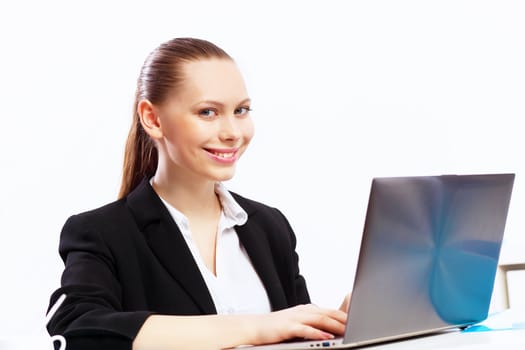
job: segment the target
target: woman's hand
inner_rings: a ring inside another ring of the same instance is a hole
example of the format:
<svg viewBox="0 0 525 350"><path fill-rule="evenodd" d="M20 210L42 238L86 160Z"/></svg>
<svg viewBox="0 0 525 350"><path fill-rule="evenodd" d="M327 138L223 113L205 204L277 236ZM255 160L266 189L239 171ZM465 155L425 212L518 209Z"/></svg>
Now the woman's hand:
<svg viewBox="0 0 525 350"><path fill-rule="evenodd" d="M133 350L170 349L191 349L208 350L227 349L244 344L259 345L279 342L295 338L318 340L325 340L344 333L347 316L345 312L338 310L323 309L312 304L306 304L266 314L248 315L222 315L186 316L150 315L139 331L133 342ZM202 333L208 335L203 337Z"/></svg>
<svg viewBox="0 0 525 350"><path fill-rule="evenodd" d="M300 338L316 340L326 340L343 334L346 322L346 312L339 310L324 309L312 304L307 304L294 307L264 315L258 315L260 323L257 325L258 333L256 337L256 343L259 344L273 343L295 338Z"/></svg>
<svg viewBox="0 0 525 350"><path fill-rule="evenodd" d="M345 297L339 308L339 310L343 311L343 312L347 313L348 311L349 306L351 297L351 293L348 293Z"/></svg>

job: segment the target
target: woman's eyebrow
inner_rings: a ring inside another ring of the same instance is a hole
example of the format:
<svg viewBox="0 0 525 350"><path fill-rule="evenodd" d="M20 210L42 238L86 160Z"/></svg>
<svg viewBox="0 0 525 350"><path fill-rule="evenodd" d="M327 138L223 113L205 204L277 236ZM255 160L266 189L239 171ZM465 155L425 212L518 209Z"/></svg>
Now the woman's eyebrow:
<svg viewBox="0 0 525 350"><path fill-rule="evenodd" d="M246 103L250 103L251 101L251 99L249 98L247 98L238 103L238 105L244 104Z"/></svg>
<svg viewBox="0 0 525 350"><path fill-rule="evenodd" d="M194 104L194 106L205 105L205 104L212 105L219 107L221 107L221 108L225 106L225 104L221 102L213 100L203 100ZM240 105L252 102L250 98L245 98L236 104L236 105Z"/></svg>

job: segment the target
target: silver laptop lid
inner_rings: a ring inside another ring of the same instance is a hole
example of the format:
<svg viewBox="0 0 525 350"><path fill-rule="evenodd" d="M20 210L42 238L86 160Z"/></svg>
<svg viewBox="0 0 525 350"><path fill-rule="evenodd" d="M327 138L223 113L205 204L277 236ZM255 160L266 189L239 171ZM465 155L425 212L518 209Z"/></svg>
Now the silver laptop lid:
<svg viewBox="0 0 525 350"><path fill-rule="evenodd" d="M387 340L425 333L453 326L467 325L486 319L489 307L515 174L492 174L488 175L454 175L413 177L373 178L367 213L344 340L345 344L375 342L380 339Z"/></svg>

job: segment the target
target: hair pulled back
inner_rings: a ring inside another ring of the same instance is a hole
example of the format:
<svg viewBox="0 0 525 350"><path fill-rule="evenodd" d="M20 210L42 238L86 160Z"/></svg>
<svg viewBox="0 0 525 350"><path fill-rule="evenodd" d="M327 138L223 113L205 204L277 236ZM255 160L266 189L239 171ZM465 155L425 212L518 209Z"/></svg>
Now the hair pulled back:
<svg viewBox="0 0 525 350"><path fill-rule="evenodd" d="M153 141L141 126L137 108L140 101L147 100L157 105L165 101L168 95L175 93L183 80L182 67L184 63L202 59L217 58L232 59L227 53L209 41L192 38L175 38L162 44L149 54L142 67L137 82L137 86L133 108L132 122L126 143L124 157L122 179L119 194L119 199L127 196L143 179L153 176L157 168L158 154Z"/></svg>

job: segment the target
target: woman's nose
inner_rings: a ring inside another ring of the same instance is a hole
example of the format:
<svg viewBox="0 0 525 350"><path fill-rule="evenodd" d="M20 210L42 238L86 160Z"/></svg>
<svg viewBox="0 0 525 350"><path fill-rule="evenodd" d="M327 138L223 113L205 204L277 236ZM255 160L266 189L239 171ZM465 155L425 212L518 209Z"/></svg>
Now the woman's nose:
<svg viewBox="0 0 525 350"><path fill-rule="evenodd" d="M220 132L219 136L221 140L228 141L234 141L240 138L241 132L240 121L234 116L226 116L228 117L223 117L221 121Z"/></svg>

